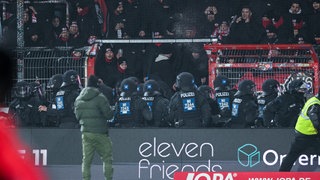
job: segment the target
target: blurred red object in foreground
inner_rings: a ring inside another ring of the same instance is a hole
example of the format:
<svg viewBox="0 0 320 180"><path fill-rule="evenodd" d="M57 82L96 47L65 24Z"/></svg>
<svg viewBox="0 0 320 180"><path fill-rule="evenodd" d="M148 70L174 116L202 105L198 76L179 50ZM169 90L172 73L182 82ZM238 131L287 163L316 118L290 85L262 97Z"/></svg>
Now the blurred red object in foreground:
<svg viewBox="0 0 320 180"><path fill-rule="evenodd" d="M0 179L3 180L45 180L47 179L42 171L40 167L35 167L32 162L30 157L24 156L24 159L18 152L20 148L27 149L27 148L20 140L15 132L15 129L8 127L6 123L0 123L0 144L1 148L0 155ZM4 114L1 114L1 121L5 120ZM7 113L7 119L9 116Z"/></svg>

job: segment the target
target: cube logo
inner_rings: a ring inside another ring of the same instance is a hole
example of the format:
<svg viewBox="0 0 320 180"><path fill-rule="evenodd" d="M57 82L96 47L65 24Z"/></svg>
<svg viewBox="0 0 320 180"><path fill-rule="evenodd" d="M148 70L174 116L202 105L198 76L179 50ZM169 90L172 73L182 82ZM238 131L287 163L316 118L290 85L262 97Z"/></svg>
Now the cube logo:
<svg viewBox="0 0 320 180"><path fill-rule="evenodd" d="M251 144L246 144L240 147L239 147L237 152L238 162L243 166L248 167L252 167L260 163L260 152L255 145Z"/></svg>

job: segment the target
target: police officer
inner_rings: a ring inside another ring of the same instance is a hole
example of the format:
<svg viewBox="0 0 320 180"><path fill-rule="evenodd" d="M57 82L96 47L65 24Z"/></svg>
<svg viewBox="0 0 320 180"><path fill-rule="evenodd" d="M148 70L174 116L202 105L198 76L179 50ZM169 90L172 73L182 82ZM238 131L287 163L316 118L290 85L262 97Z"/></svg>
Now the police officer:
<svg viewBox="0 0 320 180"><path fill-rule="evenodd" d="M55 101L56 99L56 104L60 119L60 122L59 127L62 128L78 128L79 126L74 113L74 102L77 97L79 94L81 89L80 86L79 77L78 73L74 70L67 70L63 75L63 82L60 89L59 90L56 94Z"/></svg>
<svg viewBox="0 0 320 180"><path fill-rule="evenodd" d="M16 84L16 85L13 92L14 92L14 100L10 103L9 108L9 112L12 114L15 121L15 125L23 127L30 126L41 126L40 119L40 115L38 111L38 107L40 104L40 99L36 97L32 96L31 88L30 83L29 83L25 81L21 81Z"/></svg>
<svg viewBox="0 0 320 180"><path fill-rule="evenodd" d="M268 103L275 99L278 95L280 84L277 80L273 79L266 79L262 84L262 94L258 96L258 118L256 124L258 126L265 126L270 127L270 124L266 124L263 118L263 110Z"/></svg>
<svg viewBox="0 0 320 180"><path fill-rule="evenodd" d="M304 105L301 111L297 121L295 125L295 138L292 144L289 152L283 161L280 167L279 171L290 171L293 165L297 158L310 148L314 148L317 154L320 155L320 138L319 134L320 126L320 97L318 93L316 96L309 99Z"/></svg>
<svg viewBox="0 0 320 180"><path fill-rule="evenodd" d="M169 127L170 125L168 118L168 110L169 100L163 97L163 96L160 92L160 88L158 84L155 80L149 80L144 83L143 90L144 93L142 99L147 102L148 105L150 110L153 114L153 118L152 121L147 121L147 125L157 127Z"/></svg>
<svg viewBox="0 0 320 180"><path fill-rule="evenodd" d="M294 127L295 124L301 110L306 100L305 96L305 92L309 91L309 89L308 84L304 83L304 81L300 79L297 79L290 82L288 89L282 94L275 99L273 100L265 106L264 110L263 115L264 120L267 126L270 126L270 124L276 124L273 126L280 127Z"/></svg>
<svg viewBox="0 0 320 180"><path fill-rule="evenodd" d="M231 126L233 128L251 128L255 126L255 120L257 119L258 111L257 98L255 95L256 89L255 91L256 86L254 82L250 80L243 80L239 82L238 86L238 90L232 103L232 107Z"/></svg>
<svg viewBox="0 0 320 180"><path fill-rule="evenodd" d="M141 99L141 97L137 95L137 85L132 79L128 78L126 78L121 82L120 87L120 96L115 106L115 115L114 120L115 126L122 127L141 127L145 126L145 121L151 121L152 119L152 113L149 109L148 105L145 101Z"/></svg>
<svg viewBox="0 0 320 180"><path fill-rule="evenodd" d="M59 121L60 123L59 117L60 119L59 114L57 110L57 106L55 101L54 101L56 94L59 90L63 82L63 75L61 74L54 74L49 80L47 86L48 91L50 92L50 96L49 100L46 104L40 105L38 109L39 109L41 118L42 123L43 122L45 126L51 126L55 127L59 126Z"/></svg>
<svg viewBox="0 0 320 180"><path fill-rule="evenodd" d="M220 109L220 113L219 116L215 116L213 120L213 121L216 125L217 126L225 126L230 122L231 118L231 117L232 102L234 98L234 94L238 91L235 89L231 88L230 83L230 81L228 77L223 75L219 75L215 78L214 82L215 98L218 104Z"/></svg>
<svg viewBox="0 0 320 180"><path fill-rule="evenodd" d="M171 123L176 127L198 128L199 127L208 127L210 124L210 116L211 118L210 108L209 104L204 96L200 94L196 87L194 83L194 78L192 74L187 72L181 72L176 78L176 83L175 85L178 90L171 98L169 104L169 118Z"/></svg>
<svg viewBox="0 0 320 180"><path fill-rule="evenodd" d="M219 121L212 121L218 119L221 117L220 113L220 109L219 105L215 99L214 100L213 94L213 90L210 86L206 85L202 85L198 87L198 91L205 97L208 102L210 106L211 111L211 124L208 126L221 126Z"/></svg>

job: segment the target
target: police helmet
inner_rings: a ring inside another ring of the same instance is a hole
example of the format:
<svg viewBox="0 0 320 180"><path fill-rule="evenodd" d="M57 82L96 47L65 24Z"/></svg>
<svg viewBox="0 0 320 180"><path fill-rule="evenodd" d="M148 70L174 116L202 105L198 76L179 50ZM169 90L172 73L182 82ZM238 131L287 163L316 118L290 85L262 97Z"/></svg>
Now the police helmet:
<svg viewBox="0 0 320 180"><path fill-rule="evenodd" d="M48 89L57 90L60 88L63 82L63 75L61 74L56 74L52 76L49 80L47 86Z"/></svg>
<svg viewBox="0 0 320 180"><path fill-rule="evenodd" d="M34 81L29 83L31 94L35 94L40 92L42 89L41 88L41 84L38 82Z"/></svg>
<svg viewBox="0 0 320 180"><path fill-rule="evenodd" d="M31 94L31 90L30 85L28 82L24 81L19 81L21 82L17 82L15 87L14 90L14 96L18 98L25 98L30 97Z"/></svg>
<svg viewBox="0 0 320 180"><path fill-rule="evenodd" d="M144 84L145 83L140 83L138 84L137 85L137 95L139 96L143 96L144 94L143 88Z"/></svg>
<svg viewBox="0 0 320 180"><path fill-rule="evenodd" d="M185 91L190 91L194 90L195 86L194 80L194 76L191 73L187 72L183 72L178 75L177 74L176 80L176 84L177 88L182 90Z"/></svg>
<svg viewBox="0 0 320 180"><path fill-rule="evenodd" d="M141 83L140 82L138 78L134 76L131 76L127 78L132 80L137 84Z"/></svg>
<svg viewBox="0 0 320 180"><path fill-rule="evenodd" d="M291 81L289 85L289 92L291 93L295 92L306 93L310 92L311 88L312 89L311 85L307 83L301 79L297 79L292 81Z"/></svg>
<svg viewBox="0 0 320 180"><path fill-rule="evenodd" d="M137 91L137 85L132 79L128 78L127 78L123 80L120 85L120 96L125 97L131 96L131 95Z"/></svg>
<svg viewBox="0 0 320 180"><path fill-rule="evenodd" d="M70 70L66 71L63 75L63 81L62 86L66 86L74 84L78 84L79 82L78 83L78 78L79 74L74 70Z"/></svg>
<svg viewBox="0 0 320 180"><path fill-rule="evenodd" d="M278 93L279 89L278 91L278 86L279 88L280 84L277 80L273 79L268 79L264 81L262 85L263 94L266 95L268 95Z"/></svg>
<svg viewBox="0 0 320 180"><path fill-rule="evenodd" d="M143 88L144 96L153 96L160 93L160 88L157 82L158 81L153 80L149 80L145 82Z"/></svg>
<svg viewBox="0 0 320 180"><path fill-rule="evenodd" d="M211 98L212 92L213 94L213 90L210 86L206 85L202 85L198 87L198 90L207 98Z"/></svg>
<svg viewBox="0 0 320 180"><path fill-rule="evenodd" d="M215 91L226 91L231 89L230 86L230 82L229 78L223 75L218 75L215 79L213 83L214 83L214 87Z"/></svg>
<svg viewBox="0 0 320 180"><path fill-rule="evenodd" d="M251 80L243 80L239 82L238 86L238 90L236 94L234 95L236 96L241 95L239 96L246 95L253 95L255 92L255 87L256 87L255 83Z"/></svg>

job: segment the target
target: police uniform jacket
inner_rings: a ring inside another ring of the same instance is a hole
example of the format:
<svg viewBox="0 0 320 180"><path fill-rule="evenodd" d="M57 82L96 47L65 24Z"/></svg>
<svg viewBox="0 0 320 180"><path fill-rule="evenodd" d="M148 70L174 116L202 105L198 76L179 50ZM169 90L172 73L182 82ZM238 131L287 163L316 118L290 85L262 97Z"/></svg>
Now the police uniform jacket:
<svg viewBox="0 0 320 180"><path fill-rule="evenodd" d="M268 123L264 121L263 116L263 112L266 105L270 102L276 98L277 98L278 94L276 93L271 93L273 94L269 94L267 95L263 94L259 96L258 96L257 100L258 98L258 117L261 121L262 119L263 125L268 127L270 126L270 122L268 122Z"/></svg>
<svg viewBox="0 0 320 180"><path fill-rule="evenodd" d="M124 96L119 97L119 98L115 106L115 115L114 122L116 126L121 127L141 127L145 126L145 120L150 121L152 118L152 113L149 109L147 103L139 96L135 95L126 97Z"/></svg>
<svg viewBox="0 0 320 180"><path fill-rule="evenodd" d="M56 95L56 104L59 115L61 118L61 123L68 122L77 122L74 112L74 103L79 94L79 88L77 84L71 84L73 85L64 86L60 88Z"/></svg>
<svg viewBox="0 0 320 180"><path fill-rule="evenodd" d="M294 127L294 126L305 101L303 94L299 93L284 93L266 105L263 114L264 119L267 124L271 122L273 119L276 123L276 126L281 127Z"/></svg>
<svg viewBox="0 0 320 180"><path fill-rule="evenodd" d="M256 99L257 98L253 95L245 95L241 96L235 96L235 99L233 100L232 107L231 126L233 128L246 128L251 127L255 125L255 120L257 119L258 107Z"/></svg>
<svg viewBox="0 0 320 180"><path fill-rule="evenodd" d="M150 96L145 96L141 98L146 102L149 108L153 115L153 119L150 121L146 121L146 122L148 126L161 127L168 127L170 123L169 124L168 114L168 110L169 100L165 98L160 94L156 94L158 95Z"/></svg>
<svg viewBox="0 0 320 180"><path fill-rule="evenodd" d="M169 118L171 123L178 127L196 128L201 127L207 127L210 125L211 109L209 104L205 97L198 92L199 91L193 90L195 91L179 91L174 94L169 103Z"/></svg>

